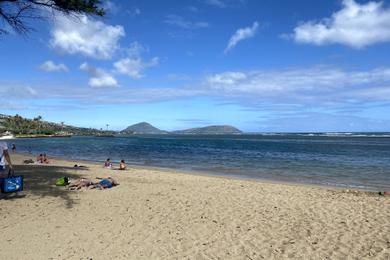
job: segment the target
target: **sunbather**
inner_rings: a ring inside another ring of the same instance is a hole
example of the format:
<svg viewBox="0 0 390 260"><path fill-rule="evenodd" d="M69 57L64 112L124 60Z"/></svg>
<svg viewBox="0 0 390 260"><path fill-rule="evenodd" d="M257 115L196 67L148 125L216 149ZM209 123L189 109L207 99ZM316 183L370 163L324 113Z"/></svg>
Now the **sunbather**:
<svg viewBox="0 0 390 260"><path fill-rule="evenodd" d="M122 159L120 163L119 170L126 170L126 165L124 160Z"/></svg>
<svg viewBox="0 0 390 260"><path fill-rule="evenodd" d="M109 178L96 178L101 180L97 182L94 182L90 179L83 178L77 181L73 182L69 185L69 189L72 190L77 190L83 188L81 187L86 187L92 189L96 188L99 189L104 189L113 187L119 185L119 183L111 177L107 177Z"/></svg>
<svg viewBox="0 0 390 260"><path fill-rule="evenodd" d="M91 188L93 188L104 189L113 187L119 185L119 183L111 177L107 177L109 178L96 178L101 180L99 182L94 184Z"/></svg>
<svg viewBox="0 0 390 260"><path fill-rule="evenodd" d="M104 164L104 168L111 169L112 168L112 164L110 160L110 158L107 158L106 162Z"/></svg>
<svg viewBox="0 0 390 260"><path fill-rule="evenodd" d="M69 189L72 190L77 190L82 188L83 187L89 187L96 184L91 179L81 178L81 179L74 182L72 181L70 185L69 184Z"/></svg>

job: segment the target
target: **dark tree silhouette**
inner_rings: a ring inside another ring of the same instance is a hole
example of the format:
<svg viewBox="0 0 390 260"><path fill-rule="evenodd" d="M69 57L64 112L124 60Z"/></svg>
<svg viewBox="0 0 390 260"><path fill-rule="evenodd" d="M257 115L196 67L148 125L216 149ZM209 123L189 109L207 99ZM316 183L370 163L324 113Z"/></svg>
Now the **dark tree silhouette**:
<svg viewBox="0 0 390 260"><path fill-rule="evenodd" d="M47 19L50 13L53 15L58 12L67 15L74 15L83 14L101 16L105 15L105 12L103 8L99 7L101 4L101 0L0 0L0 35L8 33L6 26L8 26L20 34L26 34L34 29L29 25L28 21L32 19Z"/></svg>

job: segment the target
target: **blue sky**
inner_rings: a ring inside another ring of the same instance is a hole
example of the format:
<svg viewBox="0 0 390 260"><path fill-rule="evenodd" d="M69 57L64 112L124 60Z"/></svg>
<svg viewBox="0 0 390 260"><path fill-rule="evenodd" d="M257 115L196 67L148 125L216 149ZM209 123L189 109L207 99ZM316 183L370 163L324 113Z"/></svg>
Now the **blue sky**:
<svg viewBox="0 0 390 260"><path fill-rule="evenodd" d="M131 124L145 120L162 129L172 130L216 124L229 124L249 132L366 131L390 131L390 3L386 1L328 0L318 1L302 0L291 2L280 0L268 1L246 0L139 1L111 1L103 1L108 11L104 18L82 16L70 19L58 14L53 21L28 21L37 30L26 37L11 33L0 39L0 113L33 117L40 115L46 120L80 126L101 128L108 124L112 130L120 130Z"/></svg>

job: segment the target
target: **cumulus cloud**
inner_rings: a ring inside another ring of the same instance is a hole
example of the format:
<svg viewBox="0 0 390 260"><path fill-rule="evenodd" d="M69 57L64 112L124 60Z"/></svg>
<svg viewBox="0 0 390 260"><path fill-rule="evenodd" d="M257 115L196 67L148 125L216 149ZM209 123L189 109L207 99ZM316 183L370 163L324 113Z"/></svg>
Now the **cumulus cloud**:
<svg viewBox="0 0 390 260"><path fill-rule="evenodd" d="M143 72L148 68L153 67L158 65L159 61L158 57L155 57L148 61L146 61L142 58L142 54L149 51L148 48L137 42L133 42L127 50L128 57L119 60L113 64L117 73L124 74L129 76L134 79L138 79L144 77Z"/></svg>
<svg viewBox="0 0 390 260"><path fill-rule="evenodd" d="M241 28L236 31L232 36L229 41L227 46L225 50L225 54L226 53L235 47L240 41L251 38L256 34L258 27L258 22L254 22L252 26L252 27Z"/></svg>
<svg viewBox="0 0 390 260"><path fill-rule="evenodd" d="M362 48L377 43L386 42L390 42L390 9L384 7L383 2L377 2L371 1L361 5L353 0L343 0L342 4L343 8L335 13L329 18L322 19L321 21L310 21L301 24L295 28L292 37L296 42L319 45L332 44L341 44L356 48Z"/></svg>
<svg viewBox="0 0 390 260"><path fill-rule="evenodd" d="M135 79L138 79L143 77L142 73L145 69L159 65L158 64L158 58L156 57L152 58L151 60L146 62L144 61L139 57L135 58L128 58L122 59L114 63L114 67L115 67L117 72L123 74L127 75Z"/></svg>
<svg viewBox="0 0 390 260"><path fill-rule="evenodd" d="M115 78L103 69L93 67L87 63L84 63L80 65L80 69L89 73L91 77L89 80L89 85L92 87L97 88L110 87L114 87L118 86L118 84Z"/></svg>
<svg viewBox="0 0 390 260"><path fill-rule="evenodd" d="M188 30L205 28L209 27L209 24L207 22L201 21L195 21L197 22L187 20L181 16L170 14L172 15L167 15L164 22L168 24L172 25Z"/></svg>
<svg viewBox="0 0 390 260"><path fill-rule="evenodd" d="M149 49L145 46L141 44L136 41L131 43L129 48L126 49L128 55L132 57L138 57L142 55L142 53L147 52L149 52Z"/></svg>
<svg viewBox="0 0 390 260"><path fill-rule="evenodd" d="M41 64L39 68L42 70L49 72L55 72L62 71L67 72L68 70L67 66L66 65L62 63L56 64L53 61L49 60Z"/></svg>
<svg viewBox="0 0 390 260"><path fill-rule="evenodd" d="M79 54L98 59L110 59L115 52L119 47L118 41L126 34L123 27L119 25L114 26L108 25L100 21L95 20L84 15L82 15L77 18L70 18L60 15L56 20L54 27L51 32L51 36L50 45L54 48L70 54Z"/></svg>

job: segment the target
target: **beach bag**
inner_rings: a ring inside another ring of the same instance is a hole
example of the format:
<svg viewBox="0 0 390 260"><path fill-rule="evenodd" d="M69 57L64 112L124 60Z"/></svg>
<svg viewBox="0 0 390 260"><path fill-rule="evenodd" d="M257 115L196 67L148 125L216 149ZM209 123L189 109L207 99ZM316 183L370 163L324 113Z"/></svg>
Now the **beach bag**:
<svg viewBox="0 0 390 260"><path fill-rule="evenodd" d="M63 177L61 177L56 180L56 186L67 186L69 183L69 178L65 176Z"/></svg>
<svg viewBox="0 0 390 260"><path fill-rule="evenodd" d="M8 174L8 177L2 178L0 178L0 188L2 193L7 193L18 192L23 190L23 176L21 175L17 176L13 175L13 171L10 170Z"/></svg>

